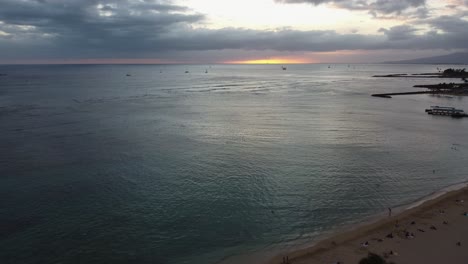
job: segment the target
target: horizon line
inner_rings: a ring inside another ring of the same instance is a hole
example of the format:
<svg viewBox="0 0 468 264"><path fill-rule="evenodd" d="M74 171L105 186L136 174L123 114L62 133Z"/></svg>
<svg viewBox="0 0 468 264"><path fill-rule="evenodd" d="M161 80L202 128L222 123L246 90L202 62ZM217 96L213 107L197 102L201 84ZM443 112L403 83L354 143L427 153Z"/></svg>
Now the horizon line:
<svg viewBox="0 0 468 264"><path fill-rule="evenodd" d="M120 63L98 62L69 62L71 63L63 62L54 62L50 63L40 62L12 62L14 63L8 62L4 63L0 62L0 65L4 66L23 65L279 65L315 65L325 64L329 65L346 64L386 64L389 62L318 62L296 63L228 63L224 62L202 63L140 63ZM420 62L415 64L421 64Z"/></svg>

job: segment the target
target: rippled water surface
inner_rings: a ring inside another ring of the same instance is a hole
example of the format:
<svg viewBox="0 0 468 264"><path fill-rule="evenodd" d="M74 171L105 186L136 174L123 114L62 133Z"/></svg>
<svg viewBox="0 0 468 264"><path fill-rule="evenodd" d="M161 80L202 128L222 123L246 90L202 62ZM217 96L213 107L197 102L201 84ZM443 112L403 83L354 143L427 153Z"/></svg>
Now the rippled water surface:
<svg viewBox="0 0 468 264"><path fill-rule="evenodd" d="M275 65L233 66L227 65L197 66L84 66L0 66L0 94L0 263L202 263L235 262L243 256L263 256L309 243L335 228L349 225L394 206L410 202L445 186L466 180L468 156L467 133L468 119L428 116L423 110L431 105L452 106L468 109L468 98L424 95L403 96L387 99L370 97L371 93L415 90L411 85L438 83L439 79L372 79L373 74L435 72L437 65L299 65L289 65L286 71Z"/></svg>

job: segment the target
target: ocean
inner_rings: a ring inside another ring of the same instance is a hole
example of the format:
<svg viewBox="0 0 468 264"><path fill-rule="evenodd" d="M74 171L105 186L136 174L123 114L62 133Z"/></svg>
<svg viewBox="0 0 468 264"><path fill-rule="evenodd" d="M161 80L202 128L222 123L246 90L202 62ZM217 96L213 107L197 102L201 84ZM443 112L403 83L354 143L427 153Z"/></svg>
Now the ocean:
<svg viewBox="0 0 468 264"><path fill-rule="evenodd" d="M444 65L315 64L311 65L288 65L284 72L279 65L1 65L0 98L0 263L153 263L170 264L193 263L258 263L275 254L303 247L336 230L357 224L370 217L387 212L387 208L411 203L441 188L467 180L468 148L467 142L468 120L426 115L424 110L432 105L459 107L468 111L468 99L464 97L425 95L396 96L391 99L370 97L371 93L413 91L414 84L433 84L443 81L429 78L371 78L375 74L436 72L436 68L461 67ZM460 80L443 79L446 83Z"/></svg>

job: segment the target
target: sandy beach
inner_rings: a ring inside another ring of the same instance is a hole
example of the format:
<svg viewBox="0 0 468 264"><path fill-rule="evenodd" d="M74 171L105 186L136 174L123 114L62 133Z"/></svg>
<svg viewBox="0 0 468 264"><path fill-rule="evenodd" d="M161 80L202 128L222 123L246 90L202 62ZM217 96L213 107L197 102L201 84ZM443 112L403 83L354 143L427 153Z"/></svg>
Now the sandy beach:
<svg viewBox="0 0 468 264"><path fill-rule="evenodd" d="M466 184L462 189L448 192L411 208L398 213L392 212L392 215L373 223L343 233L337 234L316 244L312 247L278 256L267 263L276 264L283 263L332 264L339 263L343 264L358 263L363 258L367 257L369 253L375 253L385 258L388 263L405 264L424 263L428 264L445 263L468 263L468 218L465 214L468 210L468 188Z"/></svg>

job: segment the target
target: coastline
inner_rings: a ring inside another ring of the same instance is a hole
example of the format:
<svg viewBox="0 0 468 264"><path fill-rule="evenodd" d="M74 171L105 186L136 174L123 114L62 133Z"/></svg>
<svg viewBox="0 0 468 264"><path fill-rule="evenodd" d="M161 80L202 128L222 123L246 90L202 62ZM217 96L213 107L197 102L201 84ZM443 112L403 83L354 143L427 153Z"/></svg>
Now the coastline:
<svg viewBox="0 0 468 264"><path fill-rule="evenodd" d="M461 227L457 220L463 219L462 214L468 210L468 182L464 182L448 186L433 192L413 202L392 208L392 216L382 213L368 218L360 223L334 233L309 246L280 254L266 261L265 264L276 264L283 263L283 258L287 258L290 263L357 263L371 252L381 255L387 255L393 261L400 263L440 263L436 261L430 262L426 259L417 262L422 247L429 247L429 252L433 246L427 244L435 243L439 240L447 240L447 237L439 237L444 230L437 232L430 232L432 226L438 226L446 229L450 228L460 231L460 236L468 237L468 225ZM465 250L465 254L446 253L459 259L468 260L468 251ZM424 244L416 242L423 236L429 237ZM409 239L403 234L409 232L414 233L414 238ZM369 241L369 246L364 247L360 244ZM463 203L455 203L455 200L463 200L467 202ZM455 244L462 241L454 242L450 244L457 250ZM394 237L390 239L385 236L392 233ZM392 251L397 252L394 256L388 253ZM462 239L454 236L454 240ZM440 254L448 258L444 252ZM442 221L438 218L448 219ZM467 239L464 244L468 245Z"/></svg>

